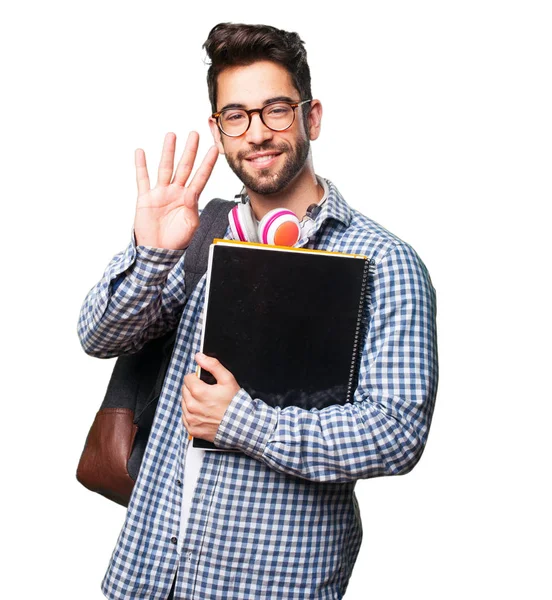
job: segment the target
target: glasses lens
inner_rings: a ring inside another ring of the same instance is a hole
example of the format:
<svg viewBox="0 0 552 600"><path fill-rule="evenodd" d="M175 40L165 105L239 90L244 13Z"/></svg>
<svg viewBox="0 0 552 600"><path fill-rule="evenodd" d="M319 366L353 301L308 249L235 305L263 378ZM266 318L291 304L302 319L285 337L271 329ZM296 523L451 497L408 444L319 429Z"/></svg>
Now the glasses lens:
<svg viewBox="0 0 552 600"><path fill-rule="evenodd" d="M270 104L264 107L262 113L262 117L265 124L270 128L277 131L284 130L291 126L294 118L294 110L289 104L283 103L273 103L275 104Z"/></svg>
<svg viewBox="0 0 552 600"><path fill-rule="evenodd" d="M220 115L220 125L225 134L232 136L238 136L244 133L248 126L249 121L247 113L245 111L237 109L224 110Z"/></svg>

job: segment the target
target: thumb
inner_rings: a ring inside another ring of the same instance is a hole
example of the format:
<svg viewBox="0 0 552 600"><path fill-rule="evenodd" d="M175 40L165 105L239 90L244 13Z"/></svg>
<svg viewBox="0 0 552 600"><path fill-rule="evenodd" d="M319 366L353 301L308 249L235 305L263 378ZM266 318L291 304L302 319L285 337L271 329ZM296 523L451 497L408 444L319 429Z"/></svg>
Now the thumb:
<svg viewBox="0 0 552 600"><path fill-rule="evenodd" d="M211 373L216 379L217 383L224 384L235 380L235 379L232 373L222 365L219 360L213 357L209 357L202 353L196 353L196 361L201 368Z"/></svg>

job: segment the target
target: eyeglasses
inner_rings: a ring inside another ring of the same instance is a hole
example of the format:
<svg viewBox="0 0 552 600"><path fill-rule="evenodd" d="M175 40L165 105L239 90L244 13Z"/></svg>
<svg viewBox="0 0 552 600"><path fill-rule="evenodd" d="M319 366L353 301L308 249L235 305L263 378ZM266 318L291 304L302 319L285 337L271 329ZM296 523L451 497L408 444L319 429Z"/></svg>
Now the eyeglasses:
<svg viewBox="0 0 552 600"><path fill-rule="evenodd" d="M274 131L283 131L291 127L295 119L295 109L304 104L312 101L312 99L294 103L279 101L268 104L262 108L250 109L251 110L229 108L212 114L212 118L216 119L218 127L222 133L230 137L237 137L242 135L250 128L252 113L258 113L263 124L268 128Z"/></svg>

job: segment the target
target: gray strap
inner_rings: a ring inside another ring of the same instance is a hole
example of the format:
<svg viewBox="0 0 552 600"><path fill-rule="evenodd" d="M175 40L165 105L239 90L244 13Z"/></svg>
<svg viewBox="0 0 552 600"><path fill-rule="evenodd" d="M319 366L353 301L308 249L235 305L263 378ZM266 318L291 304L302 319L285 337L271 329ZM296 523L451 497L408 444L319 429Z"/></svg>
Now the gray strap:
<svg viewBox="0 0 552 600"><path fill-rule="evenodd" d="M222 238L226 231L228 224L228 213L237 203L221 199L212 199L205 207L200 216L200 225L194 236L190 245L187 249L184 260L185 282L185 287L188 298L207 269L209 248L215 238Z"/></svg>

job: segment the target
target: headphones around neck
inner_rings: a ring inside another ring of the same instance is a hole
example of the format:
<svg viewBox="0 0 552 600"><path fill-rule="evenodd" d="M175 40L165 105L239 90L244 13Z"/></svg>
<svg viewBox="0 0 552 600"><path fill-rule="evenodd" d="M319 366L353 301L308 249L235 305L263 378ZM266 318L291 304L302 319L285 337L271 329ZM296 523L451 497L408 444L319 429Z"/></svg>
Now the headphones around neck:
<svg viewBox="0 0 552 600"><path fill-rule="evenodd" d="M313 204L308 207L305 217L301 220L289 209L277 208L270 211L258 222L254 216L250 203L246 201L242 193L235 197L243 200L231 210L228 216L233 238L240 241L245 241L282 246L294 246L299 242L306 241L314 229L314 220L321 209L320 204Z"/></svg>

